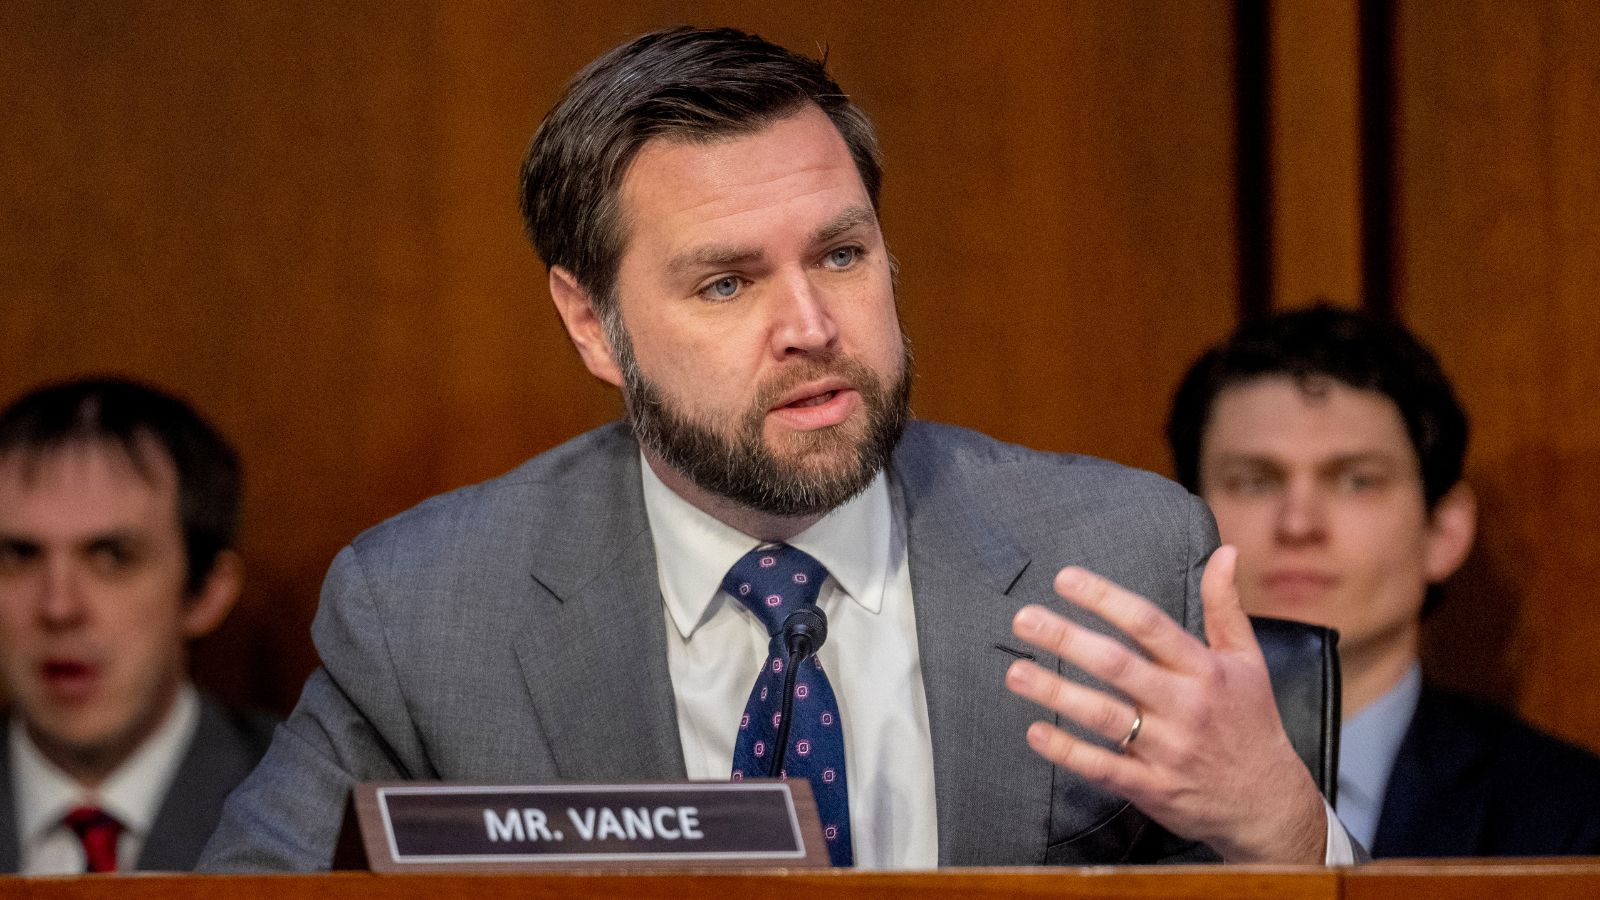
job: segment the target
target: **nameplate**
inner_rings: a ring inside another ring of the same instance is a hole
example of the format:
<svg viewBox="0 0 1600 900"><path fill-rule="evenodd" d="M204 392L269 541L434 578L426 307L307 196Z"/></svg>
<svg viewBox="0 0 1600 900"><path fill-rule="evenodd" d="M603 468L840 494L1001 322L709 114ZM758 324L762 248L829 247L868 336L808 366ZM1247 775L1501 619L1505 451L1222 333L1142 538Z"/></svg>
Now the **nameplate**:
<svg viewBox="0 0 1600 900"><path fill-rule="evenodd" d="M567 784L539 786L496 786L408 782L367 783L356 786L352 797L366 866L375 871L514 871L564 869L783 867L828 866L828 857L808 781L751 780L722 783Z"/></svg>

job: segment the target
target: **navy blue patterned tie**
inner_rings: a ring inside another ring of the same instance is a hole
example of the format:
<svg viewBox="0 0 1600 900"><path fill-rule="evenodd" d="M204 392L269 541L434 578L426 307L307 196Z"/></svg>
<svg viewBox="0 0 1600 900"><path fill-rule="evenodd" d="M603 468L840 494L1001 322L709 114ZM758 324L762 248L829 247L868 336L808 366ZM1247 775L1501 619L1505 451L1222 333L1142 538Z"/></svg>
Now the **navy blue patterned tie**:
<svg viewBox="0 0 1600 900"><path fill-rule="evenodd" d="M757 677L740 724L733 759L732 779L764 777L769 773L780 716L787 653L780 630L788 614L815 601L828 572L818 561L800 550L781 544L749 552L732 567L722 582L723 590L743 602L762 622L772 636L765 665ZM814 655L803 661L797 671L788 749L781 777L806 777L811 783L833 866L853 865L842 727L837 700L826 676Z"/></svg>

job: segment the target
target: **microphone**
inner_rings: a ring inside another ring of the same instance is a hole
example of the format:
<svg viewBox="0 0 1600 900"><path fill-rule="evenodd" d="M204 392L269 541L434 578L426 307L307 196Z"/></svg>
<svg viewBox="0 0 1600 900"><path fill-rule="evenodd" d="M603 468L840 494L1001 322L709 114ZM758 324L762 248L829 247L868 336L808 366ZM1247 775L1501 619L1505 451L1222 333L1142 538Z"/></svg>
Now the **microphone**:
<svg viewBox="0 0 1600 900"><path fill-rule="evenodd" d="M785 619L782 625L785 646L789 654L801 660L818 652L825 642L827 634L827 621L823 613L811 603L790 613Z"/></svg>
<svg viewBox="0 0 1600 900"><path fill-rule="evenodd" d="M790 612L782 624L783 643L788 655L784 681L778 732L775 741L775 750L768 776L780 778L787 752L797 668L808 657L818 652L824 644L827 634L826 616L812 603Z"/></svg>

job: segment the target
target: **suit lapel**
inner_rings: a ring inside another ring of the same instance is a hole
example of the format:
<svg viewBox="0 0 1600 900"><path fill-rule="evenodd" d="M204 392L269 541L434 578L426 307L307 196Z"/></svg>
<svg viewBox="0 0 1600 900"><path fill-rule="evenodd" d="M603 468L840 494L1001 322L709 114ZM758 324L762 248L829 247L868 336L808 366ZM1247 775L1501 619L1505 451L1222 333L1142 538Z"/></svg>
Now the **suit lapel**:
<svg viewBox="0 0 1600 900"><path fill-rule="evenodd" d="M970 466L939 450L938 437L913 423L895 454L892 484L904 511L919 644L934 753L941 865L1033 865L1114 860L1126 855L1144 817L1128 815L1129 805L1067 770L1054 767L1026 745L1026 731L1033 721L1050 721L1083 739L1101 741L1073 722L1051 714L1005 689L1003 677L1019 651L1031 653L1040 665L1062 671L1059 659L1027 648L1011 634L1011 619L1022 606L1038 602L1087 625L1091 616L1055 597L1051 583L1059 565L1094 563L1066 523L1032 523L1007 505L1013 498L997 495L990 481L975 482ZM1035 560L1019 533L1051 534L1051 558ZM1104 688L1074 668L1064 673L1092 687Z"/></svg>
<svg viewBox="0 0 1600 900"><path fill-rule="evenodd" d="M14 873L18 870L20 853L17 818L10 765L10 746L0 746L0 873ZM9 739L9 727L0 727L0 738Z"/></svg>
<svg viewBox="0 0 1600 900"><path fill-rule="evenodd" d="M551 512L551 521L562 522L567 530L558 553L535 547L528 623L515 638L516 653L548 745L562 779L598 781L681 779L685 774L664 640L666 631L653 545L643 507L636 445L621 439L602 449L608 456L592 483L575 485L571 509Z"/></svg>
<svg viewBox="0 0 1600 900"><path fill-rule="evenodd" d="M137 869L152 871L188 871L193 869L220 816L221 807L227 796L254 763L239 737L228 727L222 714L202 697L195 732L154 819L136 864Z"/></svg>
<svg viewBox="0 0 1600 900"><path fill-rule="evenodd" d="M914 544L910 559L919 644L934 754L940 865L1043 864L1049 813L1051 766L1028 747L1023 736L1036 717L1034 707L1004 689L1004 673L1014 658L994 645L1015 647L1008 624L1019 604L980 579L946 565L932 553Z"/></svg>
<svg viewBox="0 0 1600 900"><path fill-rule="evenodd" d="M1375 857L1460 856L1463 848L1480 847L1485 823L1487 781L1472 776L1484 749L1470 729L1464 727L1426 686L1395 761L1387 787L1372 850Z"/></svg>
<svg viewBox="0 0 1600 900"><path fill-rule="evenodd" d="M1036 708L1004 688L1004 673L1016 657L996 646L1019 648L1009 629L1012 616L1027 600L1008 595L1030 561L987 513L986 497L965 493L959 471L941 470L912 430L895 458L895 496L904 513L920 655L933 745L940 865L1043 864L1049 823L1052 767L1025 744L1026 727L1038 717Z"/></svg>

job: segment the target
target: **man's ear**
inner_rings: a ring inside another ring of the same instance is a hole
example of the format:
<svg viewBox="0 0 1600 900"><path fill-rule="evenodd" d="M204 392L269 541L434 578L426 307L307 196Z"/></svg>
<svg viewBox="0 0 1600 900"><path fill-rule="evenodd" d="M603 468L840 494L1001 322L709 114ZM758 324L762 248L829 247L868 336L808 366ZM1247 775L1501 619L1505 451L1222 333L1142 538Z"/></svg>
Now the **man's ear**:
<svg viewBox="0 0 1600 900"><path fill-rule="evenodd" d="M571 272L559 266L552 266L549 271L549 290L559 315L569 336L589 371L598 378L614 386L622 386L622 375L598 312L588 292L578 284Z"/></svg>
<svg viewBox="0 0 1600 900"><path fill-rule="evenodd" d="M218 553L211 570L197 591L186 599L180 621L184 637L190 639L200 638L216 629L228 615L238 598L243 582L243 562L240 554L233 550L225 550Z"/></svg>
<svg viewBox="0 0 1600 900"><path fill-rule="evenodd" d="M1424 573L1430 585L1441 582L1455 572L1465 560L1475 540L1477 516L1477 504L1475 494L1465 481L1461 481L1440 498L1430 515L1424 561Z"/></svg>

